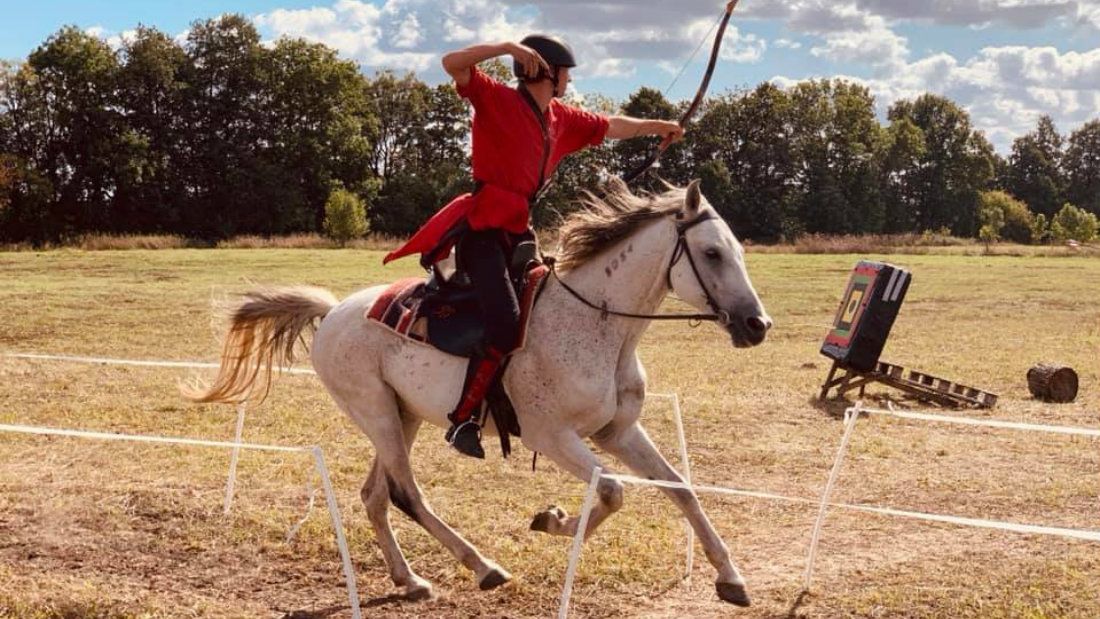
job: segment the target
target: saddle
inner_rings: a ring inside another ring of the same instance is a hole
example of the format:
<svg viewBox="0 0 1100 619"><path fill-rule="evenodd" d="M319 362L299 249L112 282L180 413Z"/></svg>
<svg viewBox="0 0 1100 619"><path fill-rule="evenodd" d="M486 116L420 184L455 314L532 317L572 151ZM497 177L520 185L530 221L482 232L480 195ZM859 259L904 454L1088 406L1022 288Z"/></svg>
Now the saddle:
<svg viewBox="0 0 1100 619"><path fill-rule="evenodd" d="M475 291L466 274L458 268L453 253L432 265L427 278L407 278L393 282L367 310L366 319L380 323L403 337L427 344L452 355L469 358L483 356L485 325ZM533 307L549 269L538 260L534 240L519 243L514 250L509 272L520 306L520 326L516 351L524 346L527 326Z"/></svg>
<svg viewBox="0 0 1100 619"><path fill-rule="evenodd" d="M456 356L469 358L484 356L485 321L469 278L458 266L453 249L449 256L432 264L427 278L406 278L393 283L376 300L366 312L366 319L382 325L402 336ZM533 308L544 286L550 268L539 261L536 242L532 238L519 243L513 250L509 274L520 305L519 331L515 351L525 346L527 329ZM520 436L520 429L514 408L500 381L508 362L508 356L485 397L485 404L497 427L503 456L507 457L511 451L510 436Z"/></svg>

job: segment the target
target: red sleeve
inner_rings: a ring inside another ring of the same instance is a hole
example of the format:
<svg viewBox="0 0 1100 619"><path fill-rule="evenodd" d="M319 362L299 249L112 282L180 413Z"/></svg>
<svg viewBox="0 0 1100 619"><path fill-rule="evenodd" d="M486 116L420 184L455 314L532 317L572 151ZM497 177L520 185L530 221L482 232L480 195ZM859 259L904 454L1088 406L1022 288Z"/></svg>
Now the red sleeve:
<svg viewBox="0 0 1100 619"><path fill-rule="evenodd" d="M579 108L563 104L560 109L562 114L563 128L559 141L559 149L564 153L571 153L589 146L599 145L605 138L610 122L606 116L586 111Z"/></svg>
<svg viewBox="0 0 1100 619"><path fill-rule="evenodd" d="M482 72L478 67L474 66L470 70L470 81L464 86L455 85L459 95L469 100L476 109L489 101L502 89L508 89L508 87Z"/></svg>

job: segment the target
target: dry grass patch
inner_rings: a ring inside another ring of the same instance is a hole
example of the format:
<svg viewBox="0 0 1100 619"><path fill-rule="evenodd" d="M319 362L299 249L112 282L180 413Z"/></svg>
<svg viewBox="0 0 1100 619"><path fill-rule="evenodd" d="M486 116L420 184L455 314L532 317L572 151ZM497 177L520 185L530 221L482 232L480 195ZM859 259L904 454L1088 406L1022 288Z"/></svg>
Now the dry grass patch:
<svg viewBox="0 0 1100 619"><path fill-rule="evenodd" d="M307 456L243 453L237 506L228 518L220 514L228 456L224 451L2 436L0 440L0 617L348 616L338 559L324 509L315 510L292 545L282 541L287 529L304 514L312 465ZM813 508L706 495L702 500L747 577L756 605L738 617L1096 617L1097 545L835 512L827 520L814 594L796 606ZM277 381L268 404L247 413L246 441L322 446L331 467L362 594L366 617L545 617L556 611L569 542L528 532L529 516L553 502L576 512L584 486L542 458L533 474L523 448L507 463L493 455L483 464L456 457L443 445L441 429L424 428L413 463L426 494L440 515L516 576L514 584L488 594L428 535L394 510L391 520L415 570L435 583L440 598L420 605L396 599L357 494L373 455L368 441L341 415L312 377L285 376ZM738 352L709 325L653 324L641 344L653 391L680 393L696 481L811 498L819 494L840 438L842 404L819 405L812 399L829 366L816 352L857 255L751 254L749 270L777 326L762 347ZM185 250L61 251L0 254L0 297L8 324L0 332L0 350L141 358L216 359L221 335L210 319L211 302L256 284L317 284L344 296L363 286L420 272L412 260L383 270L379 252L358 250ZM893 256L915 279L884 358L1002 394L997 410L967 414L1042 423L1100 426L1100 315L1094 299L1100 287L1100 260L947 256ZM1100 461L1095 441L874 419L861 420L836 496L840 500L1040 524L1095 527ZM234 414L231 408L186 405L175 390L186 371L92 366L0 359L0 422L222 439L232 437ZM670 503L653 490L630 487L626 505L587 546L577 584L575 617L718 617L732 614L712 593L713 570L699 557L692 581L681 583L683 529ZM1025 370L1042 359L1067 362L1081 373L1081 396L1075 404L1054 406L1029 399ZM667 403L655 401L643 413L648 430L674 463L679 458Z"/></svg>

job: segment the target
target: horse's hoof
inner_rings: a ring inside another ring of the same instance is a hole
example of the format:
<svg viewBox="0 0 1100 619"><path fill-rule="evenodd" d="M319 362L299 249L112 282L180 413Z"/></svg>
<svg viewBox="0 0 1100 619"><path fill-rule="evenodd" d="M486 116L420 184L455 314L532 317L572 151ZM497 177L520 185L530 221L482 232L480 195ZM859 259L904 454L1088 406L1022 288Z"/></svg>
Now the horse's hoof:
<svg viewBox="0 0 1100 619"><path fill-rule="evenodd" d="M511 580L511 575L499 568L496 568L489 572L479 583L479 588L484 591L490 590L505 584Z"/></svg>
<svg viewBox="0 0 1100 619"><path fill-rule="evenodd" d="M723 582L715 583L718 596L724 601L742 607L749 607L751 602L744 585L735 583Z"/></svg>
<svg viewBox="0 0 1100 619"><path fill-rule="evenodd" d="M554 522L558 520L557 515L548 510L539 513L535 515L530 525L530 530L549 533L551 522Z"/></svg>
<svg viewBox="0 0 1100 619"><path fill-rule="evenodd" d="M424 584L422 585L411 586L406 589L405 599L407 600L416 602L431 599L433 592L431 585Z"/></svg>

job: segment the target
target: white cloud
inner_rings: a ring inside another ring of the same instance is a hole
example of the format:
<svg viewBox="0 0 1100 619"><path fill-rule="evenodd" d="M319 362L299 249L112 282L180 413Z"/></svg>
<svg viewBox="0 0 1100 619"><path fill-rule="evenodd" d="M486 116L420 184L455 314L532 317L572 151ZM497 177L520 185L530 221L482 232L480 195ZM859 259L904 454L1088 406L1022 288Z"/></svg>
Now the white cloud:
<svg viewBox="0 0 1100 619"><path fill-rule="evenodd" d="M910 0L790 0L786 2L748 3L737 11L747 17L784 20L787 26L797 31L822 33L832 31L853 30L861 15L881 17L889 21L909 21L943 25L974 26L997 25L1020 29L1039 28L1058 22L1085 22L1100 26L1096 0L934 0L927 2L917 2Z"/></svg>
<svg viewBox="0 0 1100 619"><path fill-rule="evenodd" d="M730 61L741 63L753 63L760 60L767 48L767 42L753 33L743 33L735 27L731 26L727 29L724 42L720 52L720 58Z"/></svg>
<svg viewBox="0 0 1100 619"><path fill-rule="evenodd" d="M599 60L595 63L590 63L584 66L591 68L584 71L581 75L596 77L627 77L635 74L635 68L623 59L607 58Z"/></svg>
<svg viewBox="0 0 1100 619"><path fill-rule="evenodd" d="M1096 30L1100 30L1100 2L1090 1L1082 1L1078 6L1077 21L1080 24L1089 26Z"/></svg>
<svg viewBox="0 0 1100 619"><path fill-rule="evenodd" d="M443 40L447 42L459 42L464 43L473 42L476 37L476 32L468 28L463 24L452 18L448 17L444 23L444 28L445 32Z"/></svg>
<svg viewBox="0 0 1100 619"><path fill-rule="evenodd" d="M1100 48L1087 52L1061 52L1051 47L1002 46L982 49L978 54L962 62L947 53L935 54L897 67L890 75L875 79L843 78L865 84L875 96L881 113L899 99L910 99L929 92L948 97L968 110L976 128L982 129L1002 154L1010 149L1012 140L1032 130L1040 115L1050 115L1064 133L1095 117L1100 107ZM785 87L797 81L788 77L777 77L772 82Z"/></svg>
<svg viewBox="0 0 1100 619"><path fill-rule="evenodd" d="M422 38L419 21L414 13L408 13L400 23L391 39L391 44L397 48L408 49L416 47L421 42Z"/></svg>
<svg viewBox="0 0 1100 619"><path fill-rule="evenodd" d="M810 51L813 55L841 62L856 62L878 67L896 67L904 62L909 54L907 39L894 33L880 17L868 17L862 28L826 32L823 36L824 41L822 45L813 46Z"/></svg>
<svg viewBox="0 0 1100 619"><path fill-rule="evenodd" d="M741 63L753 63L760 60L767 48L767 41L752 33L743 33L737 26L729 24L725 33L719 56L724 60ZM687 25L678 35L678 40L698 46L701 41L704 45L698 48L700 53L708 52L715 33L711 32L714 20L696 20Z"/></svg>
<svg viewBox="0 0 1100 619"><path fill-rule="evenodd" d="M325 44L369 67L416 71L428 69L435 53L422 51L410 51L421 42L422 34L417 15L411 12L400 12L402 2L391 0L381 8L358 0L338 0L330 7L316 7L304 9L279 9L254 17L255 22L264 32L271 33L274 37L291 36ZM386 16L396 17L391 23L387 23ZM383 38L388 31L389 37Z"/></svg>
<svg viewBox="0 0 1100 619"><path fill-rule="evenodd" d="M779 38L774 41L775 47L783 49L790 49L794 50L801 49L802 45L801 42L785 38Z"/></svg>
<svg viewBox="0 0 1100 619"><path fill-rule="evenodd" d="M117 51L121 49L123 45L132 41L136 38L137 33L136 29L127 30L117 34L100 25L96 25L85 29L84 32L89 35L102 39L111 49Z"/></svg>

